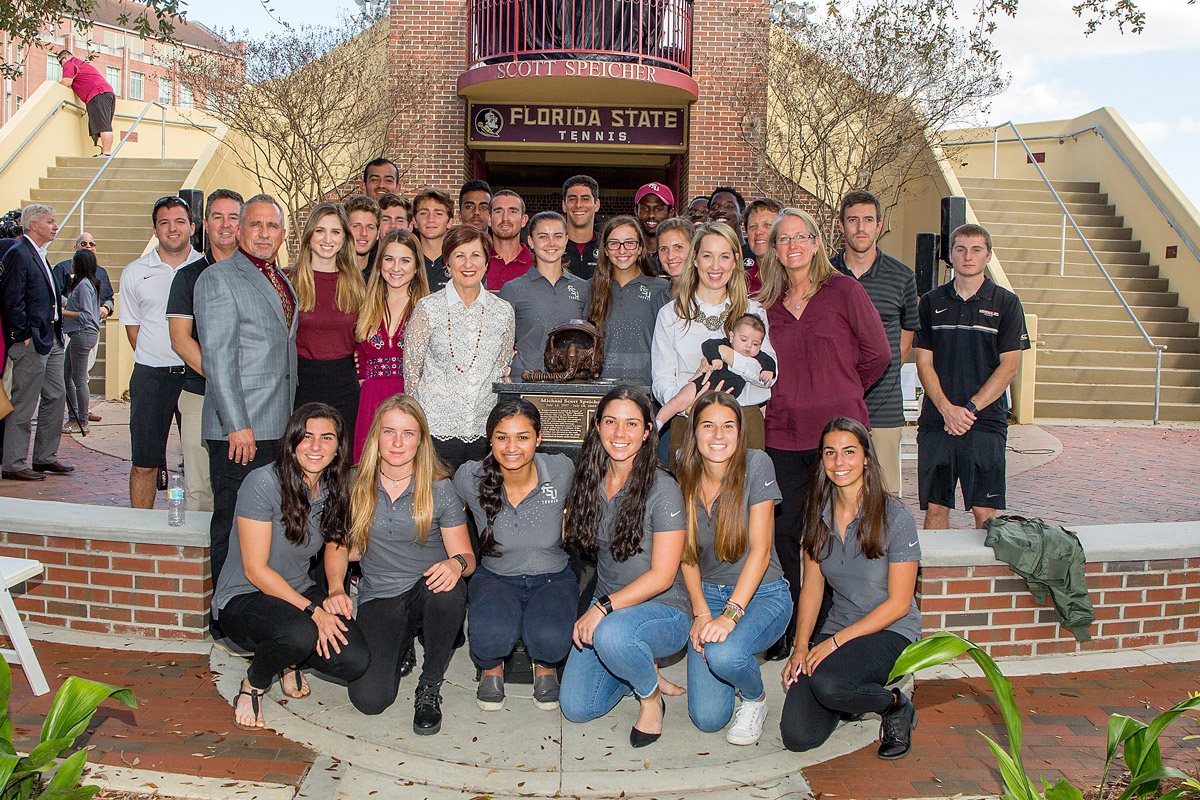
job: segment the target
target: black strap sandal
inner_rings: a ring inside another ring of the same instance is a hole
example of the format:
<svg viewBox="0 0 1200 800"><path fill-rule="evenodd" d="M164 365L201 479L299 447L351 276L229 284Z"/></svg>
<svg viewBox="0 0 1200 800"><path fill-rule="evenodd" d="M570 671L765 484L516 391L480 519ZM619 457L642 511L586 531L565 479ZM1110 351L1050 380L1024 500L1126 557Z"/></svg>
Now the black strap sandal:
<svg viewBox="0 0 1200 800"><path fill-rule="evenodd" d="M238 693L239 697L243 695L250 697L252 711L256 722L261 716L261 699L265 694L265 690L260 690L252 687L249 689L242 688ZM235 714L234 725L238 728L245 730L256 731L262 731L265 727L265 721L263 726L255 725L245 725L237 722L235 709Z"/></svg>
<svg viewBox="0 0 1200 800"><path fill-rule="evenodd" d="M294 666L290 666L281 671L279 678L280 680L280 690L288 699L303 699L311 694L311 689L303 683L303 674L301 668ZM296 694L290 694L286 686L285 682L289 676L294 680L295 690Z"/></svg>

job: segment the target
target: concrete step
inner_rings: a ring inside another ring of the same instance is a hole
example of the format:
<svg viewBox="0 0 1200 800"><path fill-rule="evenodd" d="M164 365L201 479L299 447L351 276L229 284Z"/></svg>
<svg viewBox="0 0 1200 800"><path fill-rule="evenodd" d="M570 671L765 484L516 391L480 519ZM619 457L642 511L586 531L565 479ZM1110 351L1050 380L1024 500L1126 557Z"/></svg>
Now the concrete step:
<svg viewBox="0 0 1200 800"><path fill-rule="evenodd" d="M969 193L973 205L976 199L991 201L1024 203L1029 201L1055 203L1054 195L1043 183L1040 188L1032 185L1026 188L978 188ZM1092 192L1058 191L1059 199L1070 208L1071 204L1094 205L1105 205L1109 202L1107 193Z"/></svg>
<svg viewBox="0 0 1200 800"><path fill-rule="evenodd" d="M154 234L149 214L126 218L124 224L113 226L103 225L89 214L85 218L85 228L96 238L98 253L107 250L111 251L117 243L128 242L138 238L144 241ZM70 234L62 242L72 246L78 230L76 225L71 225L71 230L64 232Z"/></svg>
<svg viewBox="0 0 1200 800"><path fill-rule="evenodd" d="M1039 335L1129 336L1138 335L1137 328L1131 320L1059 319L1044 318L1038 321ZM1157 345L1159 338L1183 338L1196 337L1200 326L1195 322L1180 322L1146 321L1142 320L1142 326Z"/></svg>
<svg viewBox="0 0 1200 800"><path fill-rule="evenodd" d="M1119 305L1118 295L1104 283L1104 287L1091 290L1070 289L1066 288L1014 287L1028 312L1030 304L1073 306L1077 304L1085 306L1094 306ZM1173 292L1142 292L1123 290L1122 295L1127 303L1134 307L1178 307L1178 294Z"/></svg>
<svg viewBox="0 0 1200 800"><path fill-rule="evenodd" d="M1059 383L1043 381L1039 379L1037 383L1037 400L1091 400L1115 402L1135 402L1154 401L1154 385L1152 379L1148 384L1138 385L1116 384L1087 384L1076 382ZM1162 385L1160 394L1161 402L1177 404L1192 403L1200 403L1200 386L1187 386L1183 387Z"/></svg>
<svg viewBox="0 0 1200 800"><path fill-rule="evenodd" d="M1072 351L1085 350L1110 351L1133 353L1144 352L1153 357L1153 351L1137 331L1131 322L1122 327L1127 333L1083 333L1072 331L1065 332L1049 331L1044 329L1042 320L1039 320L1038 340L1044 343L1044 349ZM1200 340L1194 334L1182 336L1158 336L1151 334L1152 339L1156 345L1163 345L1167 347L1167 353L1200 353ZM1064 323L1058 325L1079 325L1071 322ZM1116 327L1120 323L1107 323ZM1043 348L1039 348L1039 359L1041 353ZM1044 321L1049 324L1055 321Z"/></svg>
<svg viewBox="0 0 1200 800"><path fill-rule="evenodd" d="M1041 247L1018 244L1011 246L994 246L994 251L998 259L1005 265L1010 261L1031 261L1059 267L1061 254L1056 241L1053 247ZM1109 250L1095 250L1096 254L1100 261L1106 268L1110 265L1122 264L1133 265L1149 265L1150 258L1148 253L1139 251L1129 252ZM1075 250L1068 247L1065 256L1065 264L1091 265L1095 270L1095 262L1084 249Z"/></svg>
<svg viewBox="0 0 1200 800"><path fill-rule="evenodd" d="M1153 367L1080 367L1048 366L1042 362L1039 354L1036 376L1039 389L1038 396L1042 395L1041 388L1044 384L1066 384L1132 386L1154 386L1156 372ZM1162 369L1161 380L1163 387L1194 388L1200 385L1200 371L1184 369Z"/></svg>
<svg viewBox="0 0 1200 800"><path fill-rule="evenodd" d="M1102 275L1086 276L1033 275L1012 272L1005 263L1006 273L1015 289L1020 293L1030 290L1060 290L1072 292L1106 292L1112 295L1112 290L1108 282ZM1168 292L1169 282L1166 278L1127 278L1113 276L1113 281L1123 293L1141 293L1147 295L1153 295Z"/></svg>
<svg viewBox="0 0 1200 800"><path fill-rule="evenodd" d="M1043 347L1038 349L1037 358L1038 368L1046 367L1067 367L1075 369L1082 369L1092 367L1109 367L1153 370L1155 366L1155 353L1145 346L1143 341L1143 349L1136 351L1084 350L1059 350ZM1162 364L1164 369L1191 371L1200 371L1200 352L1173 352L1169 350L1162 354Z"/></svg>
<svg viewBox="0 0 1200 800"><path fill-rule="evenodd" d="M1003 214L1022 213L1050 214L1061 220L1062 207L1051 198L1047 201L1030 198L1019 200L992 199L972 196L971 207L978 212L995 212ZM1105 203L1075 203L1067 202L1066 206L1072 217L1077 218L1082 215L1113 216L1116 211L1115 206Z"/></svg>
<svg viewBox="0 0 1200 800"><path fill-rule="evenodd" d="M177 158L160 159L155 158L123 157L119 156L111 161L109 169L158 167L172 169L190 169L195 163L195 159ZM56 167L91 167L94 171L99 169L104 160L92 157L75 157L57 156L56 161Z"/></svg>
<svg viewBox="0 0 1200 800"><path fill-rule="evenodd" d="M1008 224L1023 225L1043 225L1055 227L1061 226L1062 210L1039 212L986 210L982 210L972 203L980 223L992 231L996 225ZM1117 228L1123 227L1123 217L1110 214L1076 214L1072 211L1072 217L1080 227Z"/></svg>
<svg viewBox="0 0 1200 800"><path fill-rule="evenodd" d="M178 191L186 175L174 180L163 176L140 178L119 174L106 174L95 182L88 194L89 200L96 191L122 189L132 192L162 192L173 193ZM40 178L38 189L72 192L78 198L87 188L91 180L66 180L50 178Z"/></svg>
<svg viewBox="0 0 1200 800"><path fill-rule="evenodd" d="M1039 399L1035 401L1035 416L1038 420L1051 419L1114 419L1147 420L1153 419L1153 396L1143 402L1131 401L1112 402L1103 400L1082 401L1078 400L1045 400ZM1160 407L1160 420L1166 422L1200 422L1200 405L1187 403L1179 404L1164 403Z"/></svg>
<svg viewBox="0 0 1200 800"><path fill-rule="evenodd" d="M106 180L110 175L121 175L140 180L152 180L156 179L169 180L184 180L191 170L190 165L175 167L147 166L115 168L111 166L101 174L100 181ZM58 181L83 181L85 185L97 176L99 171L98 167L78 166L55 166L48 168L46 179Z"/></svg>
<svg viewBox="0 0 1200 800"><path fill-rule="evenodd" d="M96 208L96 216L103 218L116 218L122 220L134 219L141 220L149 227L150 223L150 214L153 204L161 195L156 195L147 201L136 200L132 201L107 201ZM59 213L64 216L78 198L77 194L67 200L54 204ZM90 221L93 215L91 197L90 193L85 207L86 215L85 221ZM39 194L48 190L33 189L30 193ZM73 216L71 226L77 228L78 220ZM37 202L46 202L44 199Z"/></svg>
<svg viewBox="0 0 1200 800"><path fill-rule="evenodd" d="M109 203L134 204L147 219L155 201L166 194L178 192L180 185L168 185L155 188L123 188L119 186L99 188L93 188L87 195L85 209L98 209L107 208ZM36 188L30 190L31 202L48 204L54 207L64 216L80 197L83 187L75 191L56 188Z"/></svg>
<svg viewBox="0 0 1200 800"><path fill-rule="evenodd" d="M1028 258L1000 258L1006 274L1010 276L1019 275L1034 275L1059 277L1060 267L1057 251L1052 261L1045 259L1032 260ZM1130 263L1103 263L1109 275L1114 278L1128 278L1159 279L1158 265ZM1065 266L1065 276L1070 277L1081 277L1103 279L1103 274L1090 258L1086 263L1073 263L1068 261Z"/></svg>
<svg viewBox="0 0 1200 800"><path fill-rule="evenodd" d="M1058 251L1062 248L1062 241L1057 231L1051 236L1019 235L1015 236L1007 235L999 236L993 233L993 248L998 252L1014 249L1036 249ZM1089 239L1089 243L1103 263L1106 253L1134 253L1142 250L1141 240L1113 238L1108 239ZM1082 241L1070 230L1065 244L1068 258L1081 253L1087 253L1087 249Z"/></svg>
<svg viewBox="0 0 1200 800"><path fill-rule="evenodd" d="M1130 321L1130 315L1118 302L1115 294L1110 294L1111 303L1089 305L1085 304L1087 298L1079 298L1078 302L1058 302L1052 303L1026 302L1023 296L1022 301L1026 313L1036 313L1040 318L1050 320L1073 320L1102 322L1113 321ZM1135 318L1144 324L1151 322L1172 323L1185 323L1189 321L1187 308L1176 305L1135 305L1126 298L1130 304Z"/></svg>
<svg viewBox="0 0 1200 800"><path fill-rule="evenodd" d="M1036 224L1017 222L1001 222L985 226L992 235L994 240L1001 238L1008 240L1014 237L1032 237L1038 239L1045 239L1061 242L1061 225L1058 220L1051 224L1042 223ZM1101 247L1100 243L1106 243L1112 241L1124 241L1132 239L1132 229L1118 226L1094 226L1081 224L1080 228L1094 248ZM1079 244L1078 236L1068 222L1067 229L1067 242L1070 246L1072 240Z"/></svg>
<svg viewBox="0 0 1200 800"><path fill-rule="evenodd" d="M965 189L1002 189L1045 190L1046 184L1041 178L1029 179L1008 179L967 177L959 179L960 185ZM1099 193L1100 187L1099 182L1051 180L1051 184L1057 192L1076 192Z"/></svg>

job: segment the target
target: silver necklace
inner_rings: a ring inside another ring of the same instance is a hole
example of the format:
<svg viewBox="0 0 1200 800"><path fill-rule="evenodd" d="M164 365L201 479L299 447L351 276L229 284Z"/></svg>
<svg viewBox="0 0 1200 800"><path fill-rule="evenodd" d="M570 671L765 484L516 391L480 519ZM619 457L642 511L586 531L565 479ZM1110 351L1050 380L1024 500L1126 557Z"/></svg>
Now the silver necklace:
<svg viewBox="0 0 1200 800"><path fill-rule="evenodd" d="M386 474L381 466L379 470L381 477L390 483L392 489L397 489L402 481L406 480L411 477L412 473L394 479Z"/></svg>

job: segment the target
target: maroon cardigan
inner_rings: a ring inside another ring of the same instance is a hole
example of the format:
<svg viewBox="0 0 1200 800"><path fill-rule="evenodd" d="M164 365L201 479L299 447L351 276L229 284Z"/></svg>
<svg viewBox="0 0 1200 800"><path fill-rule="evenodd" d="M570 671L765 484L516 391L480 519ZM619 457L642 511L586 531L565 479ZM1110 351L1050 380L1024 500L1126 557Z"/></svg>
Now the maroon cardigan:
<svg viewBox="0 0 1200 800"><path fill-rule="evenodd" d="M880 316L859 281L836 272L810 300L799 320L786 309L782 298L767 310L770 340L775 350L780 372L765 413L765 438L767 447L791 451L816 450L823 427L834 417L847 416L869 425L863 393L886 371L892 354Z"/></svg>

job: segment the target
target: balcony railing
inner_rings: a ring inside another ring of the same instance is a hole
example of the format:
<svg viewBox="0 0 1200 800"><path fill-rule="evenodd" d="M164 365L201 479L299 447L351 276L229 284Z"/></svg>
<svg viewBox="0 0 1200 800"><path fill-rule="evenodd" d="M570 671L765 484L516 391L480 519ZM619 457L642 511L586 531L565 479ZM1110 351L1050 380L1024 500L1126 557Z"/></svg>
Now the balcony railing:
<svg viewBox="0 0 1200 800"><path fill-rule="evenodd" d="M588 59L638 63L669 68L691 74L693 0L470 0L468 19L468 60L472 64L543 59Z"/></svg>

